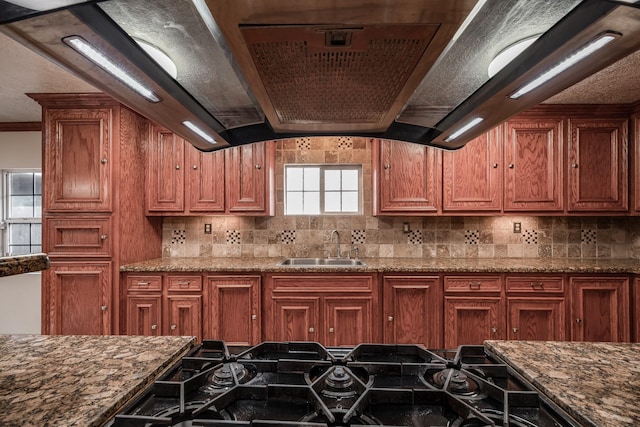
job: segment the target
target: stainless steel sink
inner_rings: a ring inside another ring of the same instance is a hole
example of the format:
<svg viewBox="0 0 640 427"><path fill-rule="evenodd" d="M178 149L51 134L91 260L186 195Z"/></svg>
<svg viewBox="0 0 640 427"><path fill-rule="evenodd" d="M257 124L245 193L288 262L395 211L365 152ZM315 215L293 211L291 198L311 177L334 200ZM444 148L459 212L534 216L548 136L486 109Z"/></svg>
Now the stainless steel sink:
<svg viewBox="0 0 640 427"><path fill-rule="evenodd" d="M366 263L358 259L340 258L286 258L278 263L279 266L302 267L361 267L366 266Z"/></svg>

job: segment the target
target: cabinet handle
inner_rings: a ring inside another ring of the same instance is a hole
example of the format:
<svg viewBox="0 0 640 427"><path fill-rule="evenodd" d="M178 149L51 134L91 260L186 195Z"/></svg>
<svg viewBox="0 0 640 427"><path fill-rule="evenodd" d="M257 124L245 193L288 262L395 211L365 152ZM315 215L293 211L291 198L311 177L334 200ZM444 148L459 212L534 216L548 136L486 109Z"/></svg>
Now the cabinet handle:
<svg viewBox="0 0 640 427"><path fill-rule="evenodd" d="M576 318L576 323L580 323L583 321L579 318Z"/></svg>
<svg viewBox="0 0 640 427"><path fill-rule="evenodd" d="M139 281L138 280L137 285L142 286L147 286L151 283L148 281Z"/></svg>
<svg viewBox="0 0 640 427"><path fill-rule="evenodd" d="M514 167L514 165L512 162L511 165L510 163L508 167L511 169L515 168Z"/></svg>
<svg viewBox="0 0 640 427"><path fill-rule="evenodd" d="M175 168L177 170L181 169L180 168L180 165L176 165Z"/></svg>
<svg viewBox="0 0 640 427"><path fill-rule="evenodd" d="M107 307L108 306L105 305L101 306L101 311L107 311Z"/></svg>
<svg viewBox="0 0 640 427"><path fill-rule="evenodd" d="M499 167L498 166L498 163L493 163L492 167L495 168Z"/></svg>
<svg viewBox="0 0 640 427"><path fill-rule="evenodd" d="M191 282L189 281L178 281L177 284L182 287L185 286L189 286Z"/></svg>
<svg viewBox="0 0 640 427"><path fill-rule="evenodd" d="M497 329L496 327L492 327L491 330L491 331L493 334L497 333Z"/></svg>
<svg viewBox="0 0 640 427"><path fill-rule="evenodd" d="M106 158L102 158L101 161L102 164L106 164L107 163L107 159Z"/></svg>
<svg viewBox="0 0 640 427"><path fill-rule="evenodd" d="M391 322L395 319L394 318L393 316L388 316L388 321Z"/></svg>
<svg viewBox="0 0 640 427"><path fill-rule="evenodd" d="M578 168L578 164L576 163L574 163L570 166L573 168Z"/></svg>
<svg viewBox="0 0 640 427"><path fill-rule="evenodd" d="M389 165L388 163L384 165L384 169L390 169L390 163Z"/></svg>
<svg viewBox="0 0 640 427"><path fill-rule="evenodd" d="M329 328L329 333L334 333L334 328L332 327Z"/></svg>
<svg viewBox="0 0 640 427"><path fill-rule="evenodd" d="M171 330L175 330L177 327L178 326L174 324L173 323L170 327Z"/></svg>
<svg viewBox="0 0 640 427"><path fill-rule="evenodd" d="M261 169L261 165L257 164L255 165L255 169L259 169L257 170Z"/></svg>
<svg viewBox="0 0 640 427"><path fill-rule="evenodd" d="M469 282L469 288L474 290L478 290L481 289L481 282Z"/></svg>
<svg viewBox="0 0 640 427"><path fill-rule="evenodd" d="M513 332L516 333L518 332L518 328L513 328Z"/></svg>
<svg viewBox="0 0 640 427"><path fill-rule="evenodd" d="M251 317L252 320L257 320L257 315L255 314L254 313Z"/></svg>
<svg viewBox="0 0 640 427"><path fill-rule="evenodd" d="M100 236L100 239L104 241L105 240L107 239L107 235L105 234L104 234Z"/></svg>
<svg viewBox="0 0 640 427"><path fill-rule="evenodd" d="M151 324L151 330L155 330L157 329L157 325L153 324L152 326Z"/></svg>
<svg viewBox="0 0 640 427"><path fill-rule="evenodd" d="M197 164L196 166L195 164L191 167L195 170L197 170L198 166L197 168Z"/></svg>
<svg viewBox="0 0 640 427"><path fill-rule="evenodd" d="M309 333L314 333L315 331L316 330L312 327L309 328Z"/></svg>
<svg viewBox="0 0 640 427"><path fill-rule="evenodd" d="M535 289L536 288L544 289L544 283L542 282L536 282L538 283L533 282L529 284L531 285L530 286Z"/></svg>

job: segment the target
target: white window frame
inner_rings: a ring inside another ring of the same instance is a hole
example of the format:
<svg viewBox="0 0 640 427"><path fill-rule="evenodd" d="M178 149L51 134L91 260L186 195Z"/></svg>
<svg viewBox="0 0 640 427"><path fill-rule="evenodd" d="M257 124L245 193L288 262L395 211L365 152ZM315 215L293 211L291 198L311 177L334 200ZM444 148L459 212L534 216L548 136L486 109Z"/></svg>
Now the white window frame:
<svg viewBox="0 0 640 427"><path fill-rule="evenodd" d="M306 215L308 216L319 215L363 215L363 164L298 164L284 164L284 216ZM320 211L317 213L288 213L287 205L288 201L287 169L288 167L301 168L320 168L320 187L319 191L320 195ZM357 194L358 202L358 207L357 211L325 211L325 194L329 190L325 190L324 173L327 170L357 170L358 174Z"/></svg>
<svg viewBox="0 0 640 427"><path fill-rule="evenodd" d="M40 210L40 216L12 218L9 217L9 199L10 195L9 180L9 175L13 173L38 173L42 175L42 170L30 168L28 169L4 169L0 170L1 176L0 200L1 204L0 215L0 231L1 235L0 242L2 249L3 256L10 256L15 255L9 251L9 243L10 229L13 224L40 224L42 227L42 215ZM42 236L40 236L40 245L36 245L30 244L30 246L39 246L41 250L35 251L31 250L30 253L35 253L42 252ZM42 199L40 204L42 207Z"/></svg>

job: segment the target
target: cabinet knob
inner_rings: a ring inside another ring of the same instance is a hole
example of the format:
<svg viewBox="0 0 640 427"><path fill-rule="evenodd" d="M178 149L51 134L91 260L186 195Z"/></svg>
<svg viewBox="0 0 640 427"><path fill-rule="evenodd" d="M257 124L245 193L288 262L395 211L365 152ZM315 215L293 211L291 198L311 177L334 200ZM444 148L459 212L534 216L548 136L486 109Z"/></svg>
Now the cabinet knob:
<svg viewBox="0 0 640 427"><path fill-rule="evenodd" d="M176 165L175 168L177 170L181 169L180 168L180 165Z"/></svg>
<svg viewBox="0 0 640 427"><path fill-rule="evenodd" d="M197 170L198 166L197 168L197 164L196 166L195 164L191 167L195 170Z"/></svg>
<svg viewBox="0 0 640 427"><path fill-rule="evenodd" d="M492 166L493 168L497 168L498 167L498 163L493 163Z"/></svg>
<svg viewBox="0 0 640 427"><path fill-rule="evenodd" d="M579 318L576 318L576 323L580 323L583 321Z"/></svg>
<svg viewBox="0 0 640 427"><path fill-rule="evenodd" d="M472 289L477 290L481 289L481 282L469 282L469 288Z"/></svg>
<svg viewBox="0 0 640 427"><path fill-rule="evenodd" d="M261 165L257 164L255 165L255 169L259 169L257 170L261 169Z"/></svg>
<svg viewBox="0 0 640 427"><path fill-rule="evenodd" d="M491 331L493 334L497 333L497 329L496 327L492 327L491 330Z"/></svg>
<svg viewBox="0 0 640 427"><path fill-rule="evenodd" d="M252 320L257 320L257 315L255 314L254 313L251 317Z"/></svg>
<svg viewBox="0 0 640 427"><path fill-rule="evenodd" d="M388 321L391 322L395 319L394 318L393 316L388 316Z"/></svg>
<svg viewBox="0 0 640 427"><path fill-rule="evenodd" d="M151 324L151 330L155 330L157 329L157 325L153 324L152 326Z"/></svg>
<svg viewBox="0 0 640 427"><path fill-rule="evenodd" d="M332 327L329 328L329 333L334 333L334 328Z"/></svg>
<svg viewBox="0 0 640 427"><path fill-rule="evenodd" d="M308 331L310 332L308 333L314 333L315 331L316 330L312 327L310 327Z"/></svg>
<svg viewBox="0 0 640 427"><path fill-rule="evenodd" d="M101 311L107 311L107 307L108 306L105 305L101 306Z"/></svg>
<svg viewBox="0 0 640 427"><path fill-rule="evenodd" d="M386 163L388 164L384 164L384 169L390 169L390 164Z"/></svg>
<svg viewBox="0 0 640 427"><path fill-rule="evenodd" d="M516 333L518 332L518 328L513 328L513 332Z"/></svg>
<svg viewBox="0 0 640 427"><path fill-rule="evenodd" d="M176 330L177 326L178 325L172 324L170 327L171 330Z"/></svg>
<svg viewBox="0 0 640 427"><path fill-rule="evenodd" d="M570 167L574 168L578 168L578 164L576 163L574 163L570 165L572 166Z"/></svg>
<svg viewBox="0 0 640 427"><path fill-rule="evenodd" d="M108 160L106 158L102 158L101 161L102 164L106 164Z"/></svg>
<svg viewBox="0 0 640 427"><path fill-rule="evenodd" d="M107 239L107 235L105 234L101 235L100 238L101 240L105 240Z"/></svg>
<svg viewBox="0 0 640 427"><path fill-rule="evenodd" d="M514 167L514 165L512 162L511 165L510 163L508 167L511 169L515 168Z"/></svg>

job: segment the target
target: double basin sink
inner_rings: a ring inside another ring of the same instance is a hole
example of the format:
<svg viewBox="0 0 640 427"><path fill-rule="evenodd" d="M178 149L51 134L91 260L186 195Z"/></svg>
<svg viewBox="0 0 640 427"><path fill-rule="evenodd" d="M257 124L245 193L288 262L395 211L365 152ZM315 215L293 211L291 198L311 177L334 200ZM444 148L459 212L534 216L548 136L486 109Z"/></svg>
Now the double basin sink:
<svg viewBox="0 0 640 427"><path fill-rule="evenodd" d="M365 267L366 263L358 259L342 258L286 258L278 263L278 266L299 267Z"/></svg>

